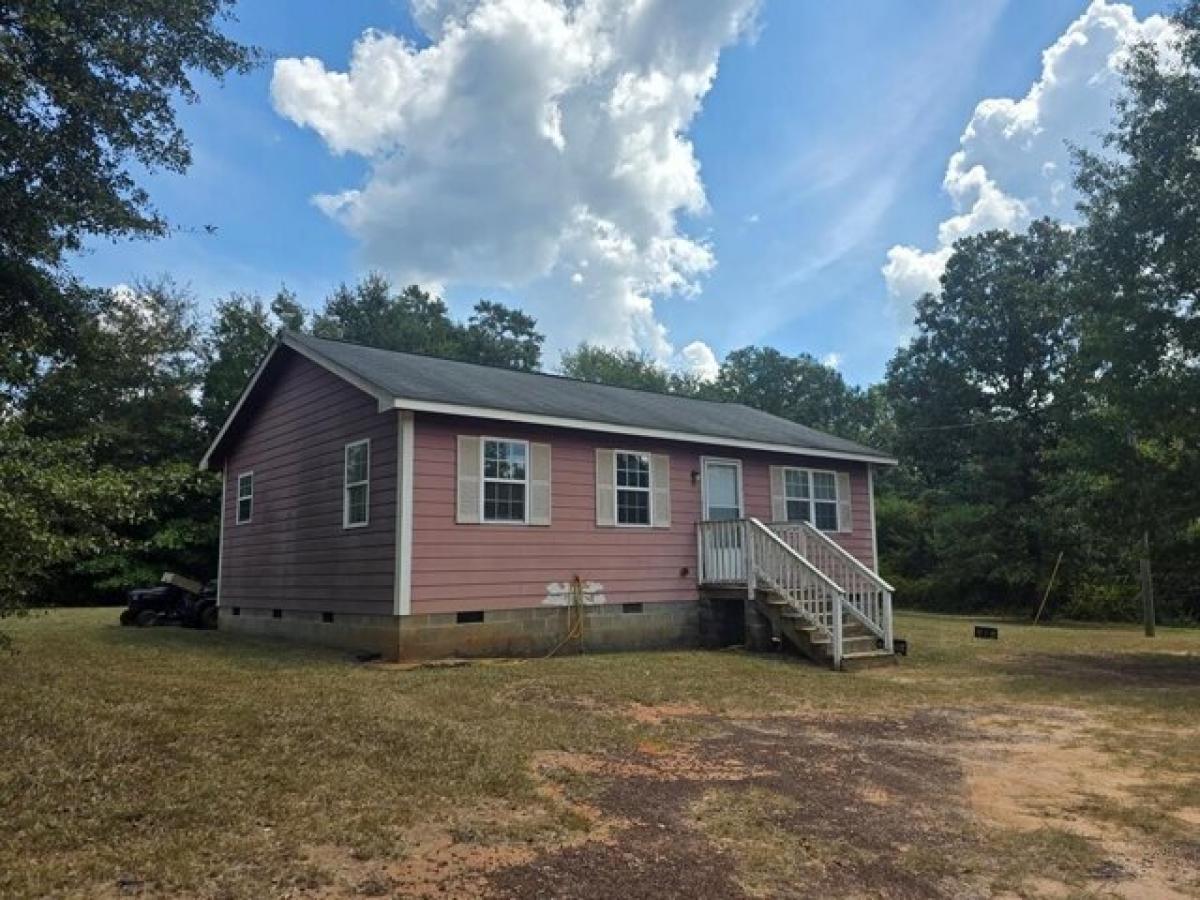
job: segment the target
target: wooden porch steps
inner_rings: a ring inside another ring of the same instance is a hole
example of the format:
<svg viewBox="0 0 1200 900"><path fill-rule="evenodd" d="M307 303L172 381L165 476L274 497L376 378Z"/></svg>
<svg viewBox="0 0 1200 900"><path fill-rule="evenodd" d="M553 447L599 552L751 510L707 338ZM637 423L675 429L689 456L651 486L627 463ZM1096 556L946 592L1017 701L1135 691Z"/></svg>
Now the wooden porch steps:
<svg viewBox="0 0 1200 900"><path fill-rule="evenodd" d="M787 641L803 655L817 663L832 666L833 660L831 637L825 630L811 623L785 599L773 591L758 591L755 596L755 603L771 622L772 631L776 638ZM861 622L851 619L843 623L841 671L855 671L885 665L896 665L898 660L895 654L879 648L876 636Z"/></svg>

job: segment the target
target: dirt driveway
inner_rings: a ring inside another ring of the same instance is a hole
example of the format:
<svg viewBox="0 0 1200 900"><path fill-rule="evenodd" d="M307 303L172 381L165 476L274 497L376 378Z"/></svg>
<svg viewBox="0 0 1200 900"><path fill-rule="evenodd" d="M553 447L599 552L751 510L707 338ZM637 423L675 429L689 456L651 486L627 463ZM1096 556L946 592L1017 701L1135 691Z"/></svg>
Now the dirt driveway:
<svg viewBox="0 0 1200 900"><path fill-rule="evenodd" d="M440 835L416 844L407 862L372 870L370 865L343 867L341 884L355 891L414 897L624 898L867 897L913 898L1110 896L1164 898L1200 896L1200 828L1186 840L1137 837L1102 807L1136 796L1142 780L1093 744L1094 721L1074 709L1024 706L983 713L936 709L884 718L796 716L761 718L715 717L687 707L639 707L626 711L636 721L694 725L700 736L683 741L643 742L634 752L619 754L540 753L534 765L546 796L566 805L587 824L562 842L460 842ZM1192 811L1181 812L1185 831Z"/></svg>

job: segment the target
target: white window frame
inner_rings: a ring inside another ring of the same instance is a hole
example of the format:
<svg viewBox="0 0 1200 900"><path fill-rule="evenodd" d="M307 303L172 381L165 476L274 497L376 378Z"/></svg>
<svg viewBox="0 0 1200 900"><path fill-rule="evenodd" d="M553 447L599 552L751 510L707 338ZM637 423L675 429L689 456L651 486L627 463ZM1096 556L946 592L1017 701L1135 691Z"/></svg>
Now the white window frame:
<svg viewBox="0 0 1200 900"><path fill-rule="evenodd" d="M343 528L348 529L366 527L370 520L370 476L371 454L370 438L348 442L344 445L343 462ZM351 449L365 445L367 457L366 464L366 478L361 481L349 482L349 458ZM366 518L360 522L350 522L350 495L351 487L366 486Z"/></svg>
<svg viewBox="0 0 1200 900"><path fill-rule="evenodd" d="M791 466L783 468L783 485L785 518L788 523L793 522L788 515L788 503L793 502L807 502L810 508L810 517L807 524L825 533L836 533L841 530L840 513L841 501L837 471ZM807 498L791 497L788 492L788 480L787 475L788 471L804 473L808 480L809 494ZM832 500L815 497L814 474L828 475L832 478L834 489L834 496ZM816 521L816 503L832 504L834 508L834 528L821 528Z"/></svg>
<svg viewBox="0 0 1200 900"><path fill-rule="evenodd" d="M480 481L479 520L481 524L519 526L528 525L530 500L530 467L532 463L529 440L490 436L480 436L479 447L480 460L479 465ZM489 441L498 443L517 444L524 446L525 471L524 478L518 479L489 478L486 474L486 446ZM486 518L486 487L488 482L507 484L521 484L524 488L523 519L494 519L490 520Z"/></svg>
<svg viewBox="0 0 1200 900"><path fill-rule="evenodd" d="M236 482L235 513L235 524L240 525L252 523L254 500L254 471L250 471L239 473ZM241 515L241 504L244 499L248 499L250 503L250 513L243 519ZM241 488L243 479L249 478L250 490L249 494L243 497Z"/></svg>
<svg viewBox="0 0 1200 900"><path fill-rule="evenodd" d="M648 451L637 451L618 449L613 449L613 509L614 523L617 527L628 528L653 528L654 516L654 493L653 454ZM617 473L619 469L618 458L622 454L643 457L647 466L648 479L647 487L624 487L619 484L617 477ZM628 522L622 523L619 518L620 514L619 494L622 490L629 491L645 492L647 496L647 519L646 523Z"/></svg>

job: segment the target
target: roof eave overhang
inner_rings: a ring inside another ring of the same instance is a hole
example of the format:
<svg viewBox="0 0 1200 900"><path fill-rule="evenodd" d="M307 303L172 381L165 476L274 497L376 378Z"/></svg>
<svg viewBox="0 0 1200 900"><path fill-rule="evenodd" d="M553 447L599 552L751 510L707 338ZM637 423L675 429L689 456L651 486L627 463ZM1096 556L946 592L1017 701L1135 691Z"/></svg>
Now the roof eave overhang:
<svg viewBox="0 0 1200 900"><path fill-rule="evenodd" d="M336 362L282 331L245 387L199 463L200 469L208 469L232 426L267 367L280 348L285 346L377 399L379 410L396 409L461 416L641 437L687 443L756 450L892 466L898 461L890 457L786 444L748 440L714 435L639 427L504 409L455 404L398 397L356 372Z"/></svg>
<svg viewBox="0 0 1200 900"><path fill-rule="evenodd" d="M730 447L862 462L887 466L897 465L897 460L890 457L778 443L757 441L696 433L657 429L493 408L470 406L404 398L395 398L392 405L398 409L478 418L642 437L688 443Z"/></svg>

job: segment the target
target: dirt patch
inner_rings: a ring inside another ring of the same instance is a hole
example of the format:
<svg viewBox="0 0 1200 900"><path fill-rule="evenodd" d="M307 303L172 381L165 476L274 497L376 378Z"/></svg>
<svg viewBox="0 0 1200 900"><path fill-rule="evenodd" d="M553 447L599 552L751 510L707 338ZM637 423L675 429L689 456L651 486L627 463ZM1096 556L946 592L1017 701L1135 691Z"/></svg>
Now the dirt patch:
<svg viewBox="0 0 1200 900"><path fill-rule="evenodd" d="M658 725L673 719L701 716L705 714L705 710L697 704L667 704L655 705L633 704L627 711L630 717L641 724Z"/></svg>
<svg viewBox="0 0 1200 900"><path fill-rule="evenodd" d="M951 717L932 714L893 720L772 720L768 723L716 719L706 722L722 732L665 752L656 747L624 755L545 754L538 759L539 770L547 777L600 779L601 784L591 801L603 817L628 823L604 843L588 842L538 855L535 859L494 872L488 881L498 896L574 898L617 896L624 898L678 897L741 898L765 891L772 896L884 894L890 897L941 897L954 895L938 885L940 874L930 878L905 866L921 847L961 843L965 820L945 811L962 776L955 762L925 742L944 742L958 730ZM746 829L740 823L715 820L733 806L724 799L748 794L778 799L770 834L784 856L804 856L803 880L759 883L755 868L744 865L746 846L734 837Z"/></svg>
<svg viewBox="0 0 1200 900"><path fill-rule="evenodd" d="M1099 896L1175 898L1192 895L1185 860L1162 842L1136 841L1109 818L1092 815L1096 802L1121 803L1141 788L1140 773L1118 766L1095 738L1097 719L1070 709L1031 707L982 715L940 709L872 719L827 714L756 719L709 715L693 707L642 707L631 712L640 724L663 725L685 719L696 726L694 738L671 740L669 728L624 752L584 754L555 751L536 754L534 768L546 817L573 820L571 827L550 828L522 808L476 811L475 822L412 835L399 861L358 860L342 851L315 850L312 861L324 875L319 889L302 893L325 898L378 895L430 898L714 898L841 896L902 898ZM510 701L530 699L524 690L510 693Z"/></svg>
<svg viewBox="0 0 1200 900"><path fill-rule="evenodd" d="M1040 894L1067 896L1073 888L1121 897L1179 898L1193 896L1195 870L1171 848L1130 833L1107 818L1092 814L1100 804L1130 805L1136 801L1137 792L1147 784L1146 774L1118 766L1112 757L1098 749L1093 735L1100 725L1093 716L1070 710L1043 710L1034 718L1026 711L1020 719L991 717L976 720L981 738L970 745L965 755L966 789L970 806L984 823L1024 832L1055 831L1088 839L1104 857L1083 885L1070 886L1042 877L1036 885Z"/></svg>

